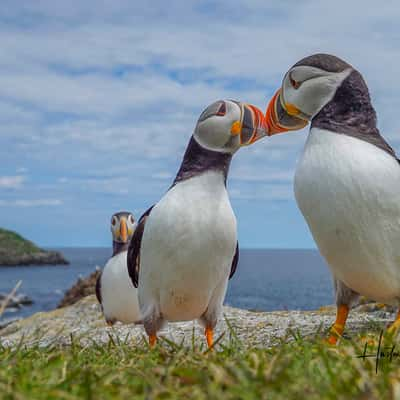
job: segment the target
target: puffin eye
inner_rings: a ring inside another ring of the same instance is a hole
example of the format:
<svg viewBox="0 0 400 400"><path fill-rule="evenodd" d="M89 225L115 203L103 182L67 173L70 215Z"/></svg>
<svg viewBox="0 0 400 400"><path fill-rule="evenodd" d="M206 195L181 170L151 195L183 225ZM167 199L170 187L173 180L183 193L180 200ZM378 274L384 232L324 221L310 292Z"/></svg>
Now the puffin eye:
<svg viewBox="0 0 400 400"><path fill-rule="evenodd" d="M216 114L216 115L220 116L224 116L226 113L226 106L225 102L222 102L222 103Z"/></svg>
<svg viewBox="0 0 400 400"><path fill-rule="evenodd" d="M298 89L301 85L301 83L297 81L293 78L291 74L289 74L289 80L291 84L294 89Z"/></svg>
<svg viewBox="0 0 400 400"><path fill-rule="evenodd" d="M213 116L224 116L226 113L226 105L224 101L218 101L212 104L203 111L198 120L198 122L202 122L207 119Z"/></svg>
<svg viewBox="0 0 400 400"><path fill-rule="evenodd" d="M129 218L130 223L133 224L134 224L134 219L132 215L130 215Z"/></svg>
<svg viewBox="0 0 400 400"><path fill-rule="evenodd" d="M113 216L111 222L112 225L115 226L117 221L116 222L116 218L117 217Z"/></svg>

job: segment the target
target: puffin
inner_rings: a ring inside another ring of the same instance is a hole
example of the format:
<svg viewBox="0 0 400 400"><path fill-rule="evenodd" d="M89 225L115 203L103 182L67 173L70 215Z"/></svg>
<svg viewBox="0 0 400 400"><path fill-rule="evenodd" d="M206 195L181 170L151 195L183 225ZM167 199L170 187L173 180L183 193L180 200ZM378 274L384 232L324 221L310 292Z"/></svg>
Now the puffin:
<svg viewBox="0 0 400 400"><path fill-rule="evenodd" d="M334 345L342 336L350 309L361 295L383 303L400 306L400 200L400 165L394 150L383 137L377 127L377 119L366 82L360 72L348 63L335 56L327 54L315 54L300 60L284 75L282 86L269 102L266 114L266 121L271 134L292 130L290 124L280 123L286 118L311 123L309 134L295 171L294 190L296 200L320 252L327 262L333 277L337 309L336 318L327 341ZM400 325L400 312L389 330L397 330Z"/></svg>
<svg viewBox="0 0 400 400"><path fill-rule="evenodd" d="M104 267L96 282L96 296L101 306L106 321L108 325L114 325L115 322L119 321L126 324L131 323L140 323L140 314L137 293L137 289L133 286L128 274L127 265L127 252L130 240L136 227L136 223L133 216L130 212L122 211L114 214L111 219L111 229L113 241L113 254Z"/></svg>
<svg viewBox="0 0 400 400"><path fill-rule="evenodd" d="M139 305L145 330L149 338L149 344L151 348L157 343L157 333L166 322L198 320L203 327L208 347L213 348L213 332L221 313L229 279L235 274L239 258L236 218L232 209L226 185L231 159L239 148L253 144L266 135L265 117L262 111L251 104L230 100L219 100L210 105L201 113L187 147L180 167L172 184L163 197L141 217L128 249L128 270L134 286L138 288Z"/></svg>

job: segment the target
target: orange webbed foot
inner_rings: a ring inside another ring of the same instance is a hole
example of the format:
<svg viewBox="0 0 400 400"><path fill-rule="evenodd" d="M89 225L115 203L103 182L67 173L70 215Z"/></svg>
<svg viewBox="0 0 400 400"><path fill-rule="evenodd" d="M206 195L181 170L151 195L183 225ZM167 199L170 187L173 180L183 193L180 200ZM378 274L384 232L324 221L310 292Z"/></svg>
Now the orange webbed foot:
<svg viewBox="0 0 400 400"><path fill-rule="evenodd" d="M400 327L400 312L399 310L396 316L395 320L387 329L388 333L392 335L399 331Z"/></svg>
<svg viewBox="0 0 400 400"><path fill-rule="evenodd" d="M213 338L213 329L208 327L205 330L205 334L207 342L208 348L212 348L214 343Z"/></svg>
<svg viewBox="0 0 400 400"><path fill-rule="evenodd" d="M333 325L330 330L330 335L328 339L326 340L327 344L332 345L336 345L339 339L340 338L341 338L344 331L345 326L349 311L349 306L347 305L340 305L337 309L336 321Z"/></svg>
<svg viewBox="0 0 400 400"><path fill-rule="evenodd" d="M151 334L150 336L149 334L149 346L153 349L157 342L157 336L155 334Z"/></svg>

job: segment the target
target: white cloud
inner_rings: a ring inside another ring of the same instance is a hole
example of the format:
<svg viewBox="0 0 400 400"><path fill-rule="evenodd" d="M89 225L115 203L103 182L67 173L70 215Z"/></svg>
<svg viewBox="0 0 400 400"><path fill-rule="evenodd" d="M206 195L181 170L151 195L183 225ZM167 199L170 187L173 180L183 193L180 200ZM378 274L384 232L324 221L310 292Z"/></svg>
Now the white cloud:
<svg viewBox="0 0 400 400"><path fill-rule="evenodd" d="M16 170L17 173L27 173L28 171L29 170L25 167L17 167Z"/></svg>
<svg viewBox="0 0 400 400"><path fill-rule="evenodd" d="M21 175L17 175L15 176L0 176L0 189L16 189L21 188L21 187L26 180L26 177Z"/></svg>
<svg viewBox="0 0 400 400"><path fill-rule="evenodd" d="M215 99L222 97L236 97L257 103L263 108L287 68L300 57L316 51L331 51L347 58L362 70L370 82L378 108L382 113L381 124L392 138L400 127L390 116L395 112L395 102L386 100L389 93L397 93L397 66L400 61L396 45L399 34L389 27L396 25L400 13L396 2L390 1L377 8L373 2L337 2L330 4L313 1L303 2L301 8L293 0L276 4L261 1L239 2L227 8L224 3L203 5L193 2L172 1L166 5L161 2L138 6L127 1L118 1L118 6L89 1L83 5L78 1L67 7L44 0L33 7L26 1L16 7L11 3L1 13L8 19L26 18L33 26L27 31L9 24L0 29L2 43L0 61L0 116L12 115L2 127L2 134L20 138L19 146L60 146L67 142L78 144L84 151L89 148L116 151L126 148L129 141L135 144L129 148L148 157L159 154L171 157L185 141L182 136L189 135L202 108ZM59 113L72 115L68 118L49 122L47 117ZM292 146L283 139L284 149ZM206 24L208 29L195 29ZM167 12L168 18L160 17Z"/></svg>
<svg viewBox="0 0 400 400"><path fill-rule="evenodd" d="M252 170L250 165L246 165L241 169L231 174L231 180L235 182L255 182L253 183L262 182L266 183L269 182L292 182L294 174L294 170L281 170L265 168L259 169L256 171Z"/></svg>
<svg viewBox="0 0 400 400"><path fill-rule="evenodd" d="M396 117L400 83L397 78L400 55L398 51L400 8L395 0L386 1L384 7L371 0L320 2L316 0L274 2L261 0L206 2L172 0L168 2L155 1L147 3L124 0L55 2L51 0L19 1L4 0L0 12L0 157L0 189L19 189L20 201L4 197L0 203L2 207L58 206L63 198L67 206L53 209L57 213L68 206L73 215L82 210L110 213L114 207L128 206L137 211L160 197L174 177L197 118L205 106L219 98L235 98L254 103L264 110L269 98L279 85L286 70L301 57L320 51L334 53L346 59L361 71L368 82L383 134L400 151L400 121ZM305 131L272 137L241 151L234 157L228 185L233 198L240 200L293 202L292 183L296 160L307 137Z"/></svg>
<svg viewBox="0 0 400 400"><path fill-rule="evenodd" d="M150 176L154 179L167 180L172 180L173 178L173 174L172 174L168 171L157 171L159 172L155 172Z"/></svg>
<svg viewBox="0 0 400 400"><path fill-rule="evenodd" d="M291 185L285 184L258 184L260 185L245 187L243 188L235 186L229 190L230 195L233 199L244 200L251 200L274 201L284 201L291 200L293 196L293 190Z"/></svg>
<svg viewBox="0 0 400 400"><path fill-rule="evenodd" d="M3 207L35 207L56 206L60 206L64 203L61 200L57 199L15 199L17 200L12 200L8 201L4 200L0 200L0 206Z"/></svg>

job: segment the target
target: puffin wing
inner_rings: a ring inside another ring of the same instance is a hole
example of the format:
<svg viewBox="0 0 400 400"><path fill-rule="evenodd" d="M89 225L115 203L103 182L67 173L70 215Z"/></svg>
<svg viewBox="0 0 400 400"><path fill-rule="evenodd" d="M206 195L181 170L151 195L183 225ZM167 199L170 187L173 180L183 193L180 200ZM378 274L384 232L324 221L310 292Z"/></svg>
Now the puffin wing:
<svg viewBox="0 0 400 400"><path fill-rule="evenodd" d="M237 244L236 249L234 257L232 261L231 269L229 277L230 280L236 272L239 259L239 246L237 241Z"/></svg>
<svg viewBox="0 0 400 400"><path fill-rule="evenodd" d="M153 204L139 219L138 225L133 235L128 248L127 259L128 272L133 284L137 288L138 286L139 275L140 263L140 255L141 243L145 226L146 221L152 210L154 206Z"/></svg>
<svg viewBox="0 0 400 400"><path fill-rule="evenodd" d="M101 280L102 272L101 272L98 277L96 281L95 291L96 297L99 303L102 304L101 289Z"/></svg>

